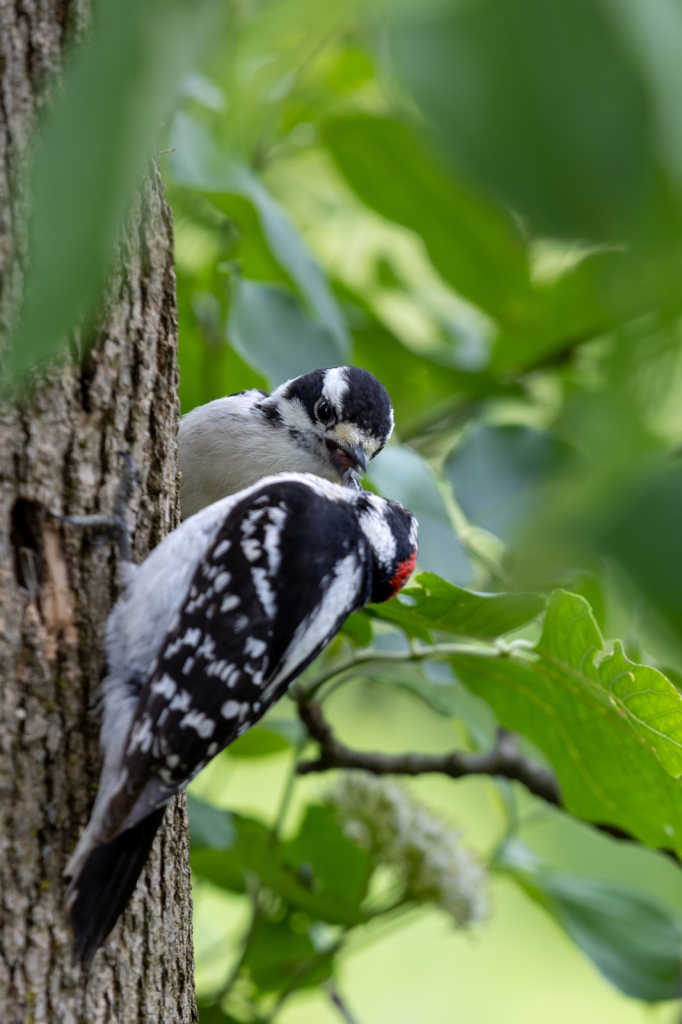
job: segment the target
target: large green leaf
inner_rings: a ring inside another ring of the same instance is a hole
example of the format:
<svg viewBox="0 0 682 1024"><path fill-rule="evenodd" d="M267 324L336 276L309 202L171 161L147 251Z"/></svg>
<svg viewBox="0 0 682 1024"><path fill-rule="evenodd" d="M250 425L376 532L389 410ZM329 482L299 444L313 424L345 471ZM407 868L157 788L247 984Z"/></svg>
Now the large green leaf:
<svg viewBox="0 0 682 1024"><path fill-rule="evenodd" d="M407 587L396 597L382 604L369 606L370 615L396 623L410 636L430 642L434 630L485 640L494 639L519 628L538 616L545 607L544 597L532 594L481 594L459 588L431 573L421 573L416 579L416 586Z"/></svg>
<svg viewBox="0 0 682 1024"><path fill-rule="evenodd" d="M450 659L455 671L468 687L491 705L502 725L526 735L544 752L557 774L566 808L580 818L621 827L652 846L682 848L682 785L675 776L682 774L682 696L658 670L630 662L617 644L613 654L604 654L602 637L585 600L577 595L557 590L550 601L541 638L534 652L509 658L485 659L459 655Z"/></svg>
<svg viewBox="0 0 682 1024"><path fill-rule="evenodd" d="M650 94L617 28L600 0L485 0L469 3L414 7L393 35L393 51L398 70L439 129L442 142L455 161L530 220L534 228L547 235L600 240L618 238L641 217L647 199L653 198L657 159L653 137Z"/></svg>
<svg viewBox="0 0 682 1024"><path fill-rule="evenodd" d="M627 995L650 1002L675 999L682 995L682 926L669 911L646 894L601 880L555 871L544 863L518 840L507 843L498 861L523 887L526 892L549 912L570 937L595 964L605 977Z"/></svg>
<svg viewBox="0 0 682 1024"><path fill-rule="evenodd" d="M127 215L133 191L152 155L161 120L172 106L180 78L196 59L197 50L214 20L215 4L210 0L197 4L182 0L109 0L96 6L93 33L68 64L63 90L45 119L31 182L30 266L21 318L13 339L11 366L16 375L36 360L45 358L84 315L91 316L100 293L122 219Z"/></svg>

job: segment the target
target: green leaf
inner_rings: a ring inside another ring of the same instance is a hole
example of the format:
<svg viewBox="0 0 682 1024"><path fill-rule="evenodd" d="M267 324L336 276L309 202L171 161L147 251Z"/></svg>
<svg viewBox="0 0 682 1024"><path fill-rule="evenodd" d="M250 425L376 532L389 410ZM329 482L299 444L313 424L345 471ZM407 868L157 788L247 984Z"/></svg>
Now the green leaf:
<svg viewBox="0 0 682 1024"><path fill-rule="evenodd" d="M216 850L227 850L233 847L236 837L236 832L229 812L217 808L188 792L187 802L190 828L190 842L192 846L201 847L210 847Z"/></svg>
<svg viewBox="0 0 682 1024"><path fill-rule="evenodd" d="M583 678L596 681L620 716L626 718L633 729L656 754L660 762L673 778L682 776L682 698L674 685L656 669L631 662L625 655L620 641L615 641L613 653L600 658L595 666L595 655L602 650L602 638L589 608L582 598L564 593L554 596L549 606L543 634L536 648L547 662L558 663L580 672Z"/></svg>
<svg viewBox="0 0 682 1024"><path fill-rule="evenodd" d="M560 588L583 597L588 603L599 628L603 631L606 615L604 584L602 567L597 562L594 569L588 568L572 573L563 580L558 581ZM667 668L662 670L664 675L673 680Z"/></svg>
<svg viewBox="0 0 682 1024"><path fill-rule="evenodd" d="M292 920L288 917L278 922L264 920L259 923L244 960L252 979L261 992L275 991L295 982L295 988L305 988L317 985L331 974L331 954L323 958L319 957L308 935L291 927Z"/></svg>
<svg viewBox="0 0 682 1024"><path fill-rule="evenodd" d="M296 285L312 314L325 330L334 354L328 364L334 365L348 356L349 342L345 319L323 272L294 227L262 183L249 169L217 150L203 126L181 111L175 116L171 143L175 150L169 163L171 172L176 182L203 192L238 195L248 199L258 212L261 229L273 255Z"/></svg>
<svg viewBox="0 0 682 1024"><path fill-rule="evenodd" d="M546 606L543 596L530 594L481 594L459 588L431 573L421 573L416 580L416 586L407 587L396 597L382 604L369 606L368 611L373 616L396 623L409 635L431 643L432 631L436 630L484 640L494 639L519 628L537 617Z"/></svg>
<svg viewBox="0 0 682 1024"><path fill-rule="evenodd" d="M648 90L613 19L602 3L584 0L484 0L474 3L413 8L393 33L393 53L397 69L440 132L441 141L454 162L530 220L535 230L551 237L621 239L653 197L657 163Z"/></svg>
<svg viewBox="0 0 682 1024"><path fill-rule="evenodd" d="M682 771L682 698L673 685L654 669L628 662L618 645L613 654L604 654L600 632L583 597L557 590L551 598L541 639L534 652L509 658L485 659L458 655L450 659L456 674L473 692L488 702L504 727L523 733L544 753L557 774L565 806L571 813L590 821L615 825L653 846L682 850L682 786L670 773Z"/></svg>
<svg viewBox="0 0 682 1024"><path fill-rule="evenodd" d="M255 726L228 746L226 750L228 756L235 758L254 758L265 757L280 753L290 748L290 740L279 731L259 726Z"/></svg>
<svg viewBox="0 0 682 1024"><path fill-rule="evenodd" d="M609 981L627 995L650 1002L675 999L682 995L682 928L676 917L646 894L604 881L553 871L515 839L502 850L501 864L523 887L528 894L545 908Z"/></svg>
<svg viewBox="0 0 682 1024"><path fill-rule="evenodd" d="M192 868L196 873L228 891L245 892L245 878L250 874L258 875L263 885L276 891L290 907L306 912L312 919L349 926L366 922L369 918L355 903L334 893L318 893L306 886L286 860L282 848L274 839L269 829L256 819L234 813L232 819L237 833L234 847L228 850L195 849L192 854Z"/></svg>
<svg viewBox="0 0 682 1024"><path fill-rule="evenodd" d="M30 264L23 307L12 345L11 365L14 375L20 374L32 363L48 356L83 316L91 317L103 285L118 233L159 132L159 123L173 104L178 83L195 58L205 36L214 23L215 4L210 0L197 4L182 0L109 0L98 5L91 36L76 53L67 68L64 87L44 121L31 183Z"/></svg>
<svg viewBox="0 0 682 1024"><path fill-rule="evenodd" d="M193 873L230 892L241 894L246 892L247 888L241 862L235 850L222 850L201 846L191 848L190 862Z"/></svg>
<svg viewBox="0 0 682 1024"><path fill-rule="evenodd" d="M458 502L468 519L508 542L539 498L538 489L559 471L568 458L568 447L546 432L522 425L494 426L477 423L445 461L444 472L451 483Z"/></svg>
<svg viewBox="0 0 682 1024"><path fill-rule="evenodd" d="M335 365L339 358L339 353L331 337L325 328L315 323L308 317L293 294L280 285L270 285L240 279L235 289L227 327L227 339L246 362L262 372L275 387L291 378L311 371L321 366Z"/></svg>
<svg viewBox="0 0 682 1024"><path fill-rule="evenodd" d="M468 556L454 531L434 474L428 463L415 450L404 445L390 444L370 464L367 475L382 496L398 501L413 512L419 523L419 544L418 565L420 569L436 571L441 575L463 585L469 582L472 571Z"/></svg>
<svg viewBox="0 0 682 1024"><path fill-rule="evenodd" d="M423 238L434 266L462 295L502 322L509 318L516 322L523 317L522 310L531 290L528 261L520 236L511 218L503 211L483 202L453 180L426 146L425 141L403 124L384 118L356 114L329 121L324 128L323 140L348 182L363 202L388 219L409 227Z"/></svg>
<svg viewBox="0 0 682 1024"><path fill-rule="evenodd" d="M197 997L197 1007L199 1011L199 1024L241 1024L234 1017L224 1012L219 1004L212 1004Z"/></svg>
<svg viewBox="0 0 682 1024"><path fill-rule="evenodd" d="M315 881L319 884L321 892L338 896L358 906L365 897L372 866L368 853L347 837L338 822L335 809L329 805L312 804L308 807L297 835L284 847L287 860L296 868L306 865L312 866Z"/></svg>
<svg viewBox="0 0 682 1024"><path fill-rule="evenodd" d="M357 647L365 647L371 644L373 636L372 625L370 617L363 612L353 613L344 621L341 632L349 636L353 643Z"/></svg>

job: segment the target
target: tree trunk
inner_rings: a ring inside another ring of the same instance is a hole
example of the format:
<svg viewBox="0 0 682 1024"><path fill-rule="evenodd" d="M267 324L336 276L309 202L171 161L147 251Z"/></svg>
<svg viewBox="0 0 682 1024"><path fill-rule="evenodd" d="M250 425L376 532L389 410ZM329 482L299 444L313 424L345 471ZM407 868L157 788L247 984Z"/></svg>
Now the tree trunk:
<svg viewBox="0 0 682 1024"><path fill-rule="evenodd" d="M195 1021L189 865L185 801L172 804L129 907L107 947L98 953L88 976L71 965L71 937L63 915L62 869L90 812L99 771L97 690L103 676L102 638L106 617L116 597L115 560L111 545L96 546L86 537L51 520L50 513L84 514L110 510L120 471L118 450L130 451L138 468L138 484L130 512L135 561L139 561L177 521L176 435L178 422L177 327L172 251L172 223L156 168L142 186L119 252L105 312L90 356L51 368L20 406L0 408L0 1020L5 1024ZM0 0L0 321L6 322L21 290L25 260L25 206L18 184L37 110L58 74L66 34L86 21L87 6L65 0Z"/></svg>

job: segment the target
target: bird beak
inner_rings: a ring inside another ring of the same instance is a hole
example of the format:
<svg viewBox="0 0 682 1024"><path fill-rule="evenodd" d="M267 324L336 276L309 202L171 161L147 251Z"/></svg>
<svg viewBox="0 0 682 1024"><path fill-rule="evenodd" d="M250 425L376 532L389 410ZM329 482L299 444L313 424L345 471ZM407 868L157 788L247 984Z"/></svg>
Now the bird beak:
<svg viewBox="0 0 682 1024"><path fill-rule="evenodd" d="M332 460L344 482L351 484L354 479L354 474L364 473L367 468L368 460L364 449L361 444L353 445L344 445L335 440L327 438L326 444Z"/></svg>
<svg viewBox="0 0 682 1024"><path fill-rule="evenodd" d="M362 473L366 472L368 461L364 448L359 444L347 447L345 450L348 455L354 462L356 466Z"/></svg>

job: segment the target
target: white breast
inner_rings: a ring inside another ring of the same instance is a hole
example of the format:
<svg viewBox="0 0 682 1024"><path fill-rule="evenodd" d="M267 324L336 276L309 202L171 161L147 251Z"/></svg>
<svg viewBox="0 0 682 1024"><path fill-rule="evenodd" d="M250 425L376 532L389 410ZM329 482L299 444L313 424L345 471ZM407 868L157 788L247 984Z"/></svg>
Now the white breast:
<svg viewBox="0 0 682 1024"><path fill-rule="evenodd" d="M243 394L219 399L193 410L182 419L179 432L179 466L181 473L180 495L182 519L186 519L213 502L252 485L264 477L282 472L309 472L335 481L336 477L330 464L294 443L288 430L271 424L254 411L254 405L263 398L261 392L253 390Z"/></svg>

